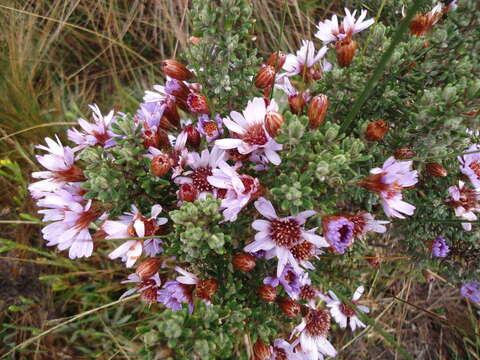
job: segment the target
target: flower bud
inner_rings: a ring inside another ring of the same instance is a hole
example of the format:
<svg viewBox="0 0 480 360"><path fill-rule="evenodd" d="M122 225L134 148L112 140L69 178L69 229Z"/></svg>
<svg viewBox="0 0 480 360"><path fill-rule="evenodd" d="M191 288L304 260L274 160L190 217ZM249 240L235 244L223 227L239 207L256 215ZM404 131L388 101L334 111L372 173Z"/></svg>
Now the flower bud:
<svg viewBox="0 0 480 360"><path fill-rule="evenodd" d="M286 55L283 53L279 51L272 53L267 62L267 64L275 68L275 71L278 72L281 70L286 60Z"/></svg>
<svg viewBox="0 0 480 360"><path fill-rule="evenodd" d="M271 86L274 81L276 73L274 67L270 65L263 65L257 74L256 78L255 79L255 86L260 89L264 89L270 86Z"/></svg>
<svg viewBox="0 0 480 360"><path fill-rule="evenodd" d="M201 137L199 132L195 126L191 125L187 125L183 130L183 132L187 133L187 143L192 146L196 148L198 148L200 144L201 140Z"/></svg>
<svg viewBox="0 0 480 360"><path fill-rule="evenodd" d="M199 114L209 114L210 111L207 99L203 94L197 93L190 93L187 98L187 104L189 109L192 113Z"/></svg>
<svg viewBox="0 0 480 360"><path fill-rule="evenodd" d="M400 147L396 149L395 148L394 155L395 159L399 160L403 160L411 158L415 156L415 154L413 150L409 147L405 147Z"/></svg>
<svg viewBox="0 0 480 360"><path fill-rule="evenodd" d="M377 141L382 139L385 135L388 130L388 124L386 121L382 120L376 120L378 121L371 122L369 123L365 132L365 136L366 140L371 141Z"/></svg>
<svg viewBox="0 0 480 360"><path fill-rule="evenodd" d="M158 135L158 132L152 130L148 127L147 123L144 123L143 128L144 126L144 129L142 133L143 143L144 146L147 150L150 146L151 147L159 148L160 144L160 139Z"/></svg>
<svg viewBox="0 0 480 360"><path fill-rule="evenodd" d="M425 166L427 171L431 176L436 177L446 177L448 174L447 170L439 163L435 162L430 162L432 163L427 163Z"/></svg>
<svg viewBox="0 0 480 360"><path fill-rule="evenodd" d="M172 59L167 59L169 60L164 60L161 65L162 67L163 72L168 76L178 80L187 80L192 77L193 73L184 66L184 65L177 61Z"/></svg>
<svg viewBox="0 0 480 360"><path fill-rule="evenodd" d="M317 95L311 100L308 111L309 125L308 123L310 129L317 129L324 122L329 104L327 96L322 94Z"/></svg>
<svg viewBox="0 0 480 360"><path fill-rule="evenodd" d="M142 279L147 279L154 275L156 273L157 273L161 266L161 261L156 258L150 258L139 265L136 270L136 274Z"/></svg>
<svg viewBox="0 0 480 360"><path fill-rule="evenodd" d="M292 95L289 96L288 100L290 107L290 109L293 114L297 114L301 113L305 104L305 100L304 99L303 94L299 93Z"/></svg>
<svg viewBox="0 0 480 360"><path fill-rule="evenodd" d="M280 298L277 302L282 311L287 317L292 318L296 317L300 312L301 308L300 304L299 303L289 299L284 298Z"/></svg>
<svg viewBox="0 0 480 360"><path fill-rule="evenodd" d="M196 189L193 185L189 183L181 184L178 192L178 196L179 200L187 202L193 202L197 199L198 195L198 191Z"/></svg>
<svg viewBox="0 0 480 360"><path fill-rule="evenodd" d="M252 270L254 269L256 265L256 261L255 257L249 254L245 253L239 253L241 254L236 254L233 258L233 266L237 269L241 271L247 272Z"/></svg>
<svg viewBox="0 0 480 360"><path fill-rule="evenodd" d="M254 342L253 348L253 352L256 359L261 360L269 360L272 354L272 350L271 347L266 344L265 344L259 337L255 343Z"/></svg>
<svg viewBox="0 0 480 360"><path fill-rule="evenodd" d="M175 127L179 127L180 123L180 116L178 112L177 105L173 99L169 98L165 100L165 106L163 116L164 117L168 120L169 125ZM164 127L166 125L161 123L159 127L163 127L165 130L169 130L168 126Z"/></svg>
<svg viewBox="0 0 480 360"><path fill-rule="evenodd" d="M165 89L165 91L169 94L175 97L177 101L181 99L181 104L186 104L186 101L189 93L191 92L188 86L182 81L174 79L171 79L166 82Z"/></svg>
<svg viewBox="0 0 480 360"><path fill-rule="evenodd" d="M275 111L269 111L266 113L265 120L265 126L267 131L271 137L276 137L281 127L284 122L284 117L279 113Z"/></svg>
<svg viewBox="0 0 480 360"><path fill-rule="evenodd" d="M260 298L266 302L270 303L275 301L277 296L277 293L275 288L269 285L261 285L258 291Z"/></svg>
<svg viewBox="0 0 480 360"><path fill-rule="evenodd" d="M154 156L151 161L151 171L154 176L158 176L160 177L166 175L172 166L171 160L169 156L166 154L162 154L160 155Z"/></svg>
<svg viewBox="0 0 480 360"><path fill-rule="evenodd" d="M191 36L190 35L189 40L192 44L197 45L200 43L201 39L201 38L193 36Z"/></svg>
<svg viewBox="0 0 480 360"><path fill-rule="evenodd" d="M218 285L215 279L209 279L207 280L203 280L199 282L196 286L195 291L195 295L201 299L205 300L206 301L210 301L213 295L215 294L218 289Z"/></svg>
<svg viewBox="0 0 480 360"><path fill-rule="evenodd" d="M356 42L348 38L343 40L338 41L335 46L336 52L337 61L340 67L346 67L350 65L356 52L357 46Z"/></svg>
<svg viewBox="0 0 480 360"><path fill-rule="evenodd" d="M377 255L373 256L375 257L371 257L367 258L368 263L372 266L372 267L377 268L379 267L381 262L381 258Z"/></svg>
<svg viewBox="0 0 480 360"><path fill-rule="evenodd" d="M419 36L423 35L429 28L429 23L428 18L426 15L422 14L416 14L414 18L411 21L409 25L410 32L412 35Z"/></svg>

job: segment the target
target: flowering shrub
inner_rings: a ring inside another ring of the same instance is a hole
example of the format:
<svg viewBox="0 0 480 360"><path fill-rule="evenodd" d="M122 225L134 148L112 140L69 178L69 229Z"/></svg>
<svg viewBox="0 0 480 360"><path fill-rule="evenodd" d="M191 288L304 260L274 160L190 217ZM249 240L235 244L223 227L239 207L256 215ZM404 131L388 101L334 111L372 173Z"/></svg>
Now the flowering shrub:
<svg viewBox="0 0 480 360"><path fill-rule="evenodd" d="M470 61L478 47L462 15L474 6L473 2L438 4L429 12L414 3L401 24L376 22L361 8L317 22L317 31L292 54L277 51L261 64L252 43L251 8L247 0L226 0L218 2L192 2L193 36L183 62L172 59L163 61L164 85L151 85L134 115L111 111L105 116L97 105L92 105L92 120L79 119L80 128L67 131L69 146L57 138L47 138L36 160L47 170L31 174L39 180L28 187L48 225L41 230L48 246L55 246L73 259L87 257L97 251L135 271L126 276L124 297L138 292L143 301L163 309L157 315L157 334L177 358L218 358L234 358L233 354L260 359L320 359L337 356L330 331L334 321L342 329L354 330L375 324L362 297L367 286L361 265L377 266L382 257L375 244L398 240L412 264L462 287L460 293L476 303L480 300L478 228L480 165L477 116L480 81L470 73L480 71L478 62ZM354 101L369 93L368 101Z"/></svg>

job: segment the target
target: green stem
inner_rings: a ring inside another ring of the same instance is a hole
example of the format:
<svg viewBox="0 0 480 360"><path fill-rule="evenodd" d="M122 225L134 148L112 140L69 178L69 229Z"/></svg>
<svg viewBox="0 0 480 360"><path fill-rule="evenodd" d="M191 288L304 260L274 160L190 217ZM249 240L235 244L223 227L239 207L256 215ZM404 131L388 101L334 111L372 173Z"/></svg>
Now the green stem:
<svg viewBox="0 0 480 360"><path fill-rule="evenodd" d="M282 17L282 22L281 22L279 38L277 47L278 51L275 61L275 65L274 67L275 71L276 71L278 63L279 56L282 43L285 24L287 11L288 7L288 1L290 0L285 0L283 12ZM276 74L275 72L274 80L273 78L272 88L270 92L270 100L274 99L273 98L274 90L275 88Z"/></svg>
<svg viewBox="0 0 480 360"><path fill-rule="evenodd" d="M422 161L436 159L440 159L444 158L453 157L471 154L480 153L480 150L474 150L476 151L465 152L463 151L459 152L455 152L443 155L434 156L430 156L422 158L415 158L415 157L408 160L418 161Z"/></svg>
<svg viewBox="0 0 480 360"><path fill-rule="evenodd" d="M364 89L353 105L351 110L347 115L341 126L340 131L342 134L348 128L353 121L368 98L381 77L396 47L400 42L404 33L408 30L408 26L411 20L422 4L422 1L415 1L409 9L406 16L398 27L394 34L390 45L381 58L375 69L373 74L366 84Z"/></svg>

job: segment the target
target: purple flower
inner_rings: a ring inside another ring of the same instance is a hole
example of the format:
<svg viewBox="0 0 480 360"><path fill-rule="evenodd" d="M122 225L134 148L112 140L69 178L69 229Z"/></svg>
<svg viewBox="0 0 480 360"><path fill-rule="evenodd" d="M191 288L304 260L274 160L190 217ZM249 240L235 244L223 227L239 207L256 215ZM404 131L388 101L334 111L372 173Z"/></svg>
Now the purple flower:
<svg viewBox="0 0 480 360"><path fill-rule="evenodd" d="M139 283L135 287L126 291L120 298L121 299L131 295L139 291L142 299L150 303L156 302L158 299L158 292L161 285L161 281L158 273L154 274L154 275L147 279L142 279L135 273L128 275L128 279L121 282L122 284L129 283Z"/></svg>
<svg viewBox="0 0 480 360"><path fill-rule="evenodd" d="M460 180L458 186L452 186L447 189L451 197L447 201L448 204L454 208L455 215L463 219L471 221L477 220L477 216L478 215L474 214L480 211L479 202L480 196L477 190L470 189ZM470 231L472 228L472 223L468 222L462 224L463 230Z"/></svg>
<svg viewBox="0 0 480 360"><path fill-rule="evenodd" d="M340 254L344 254L347 247L351 245L353 241L354 229L354 223L348 219L342 216L325 216L323 219L323 225L324 235L326 239L336 253Z"/></svg>
<svg viewBox="0 0 480 360"><path fill-rule="evenodd" d="M211 120L208 115L200 115L198 119L197 130L206 138L207 142L211 142L219 138L223 131L223 123L222 119L218 114L215 118L215 120Z"/></svg>
<svg viewBox="0 0 480 360"><path fill-rule="evenodd" d="M267 220L256 220L252 223L252 227L259 232L255 236L255 240L243 249L247 252L256 252L260 250L267 251L266 258L269 259L273 257L278 257L277 273L277 277L280 277L286 265L289 264L294 268L297 273L303 272L299 265L311 267L307 260L316 254L316 247L329 247L324 238L314 233L316 228L306 231L303 226L308 218L316 213L312 210L302 212L296 215L283 218L278 217L272 205L269 201L262 197L257 200L254 204L256 208Z"/></svg>
<svg viewBox="0 0 480 360"><path fill-rule="evenodd" d="M156 132L160 125L161 119L165 110L166 105L160 102L148 102L146 103L142 103L135 116L136 121L144 124L143 129L149 129Z"/></svg>
<svg viewBox="0 0 480 360"><path fill-rule="evenodd" d="M192 294L193 288L192 286L183 284L175 280L165 282L163 288L158 291L158 301L165 305L168 308L174 311L182 310L182 304L184 303L188 304L189 312L192 313L193 311L193 307Z"/></svg>
<svg viewBox="0 0 480 360"><path fill-rule="evenodd" d="M476 303L480 302L480 282L478 281L471 281L473 282L464 283L461 288L460 293L463 296L470 298L470 300Z"/></svg>
<svg viewBox="0 0 480 360"><path fill-rule="evenodd" d="M281 284L289 296L293 299L297 299L300 292L300 285L301 287L300 278L301 274L297 274L291 265L286 265L281 274L280 277L269 277L265 278L263 282L265 285L269 285L273 287L277 287L280 283Z"/></svg>
<svg viewBox="0 0 480 360"><path fill-rule="evenodd" d="M440 237L438 237L434 240L433 244L432 249L431 251L433 256L443 258L447 256L450 251L450 250L444 238Z"/></svg>
<svg viewBox="0 0 480 360"><path fill-rule="evenodd" d="M78 145L76 149L82 149L86 147L99 145L107 148L115 145L114 135L111 129L111 125L115 120L114 110L111 110L105 117L101 112L99 108L96 104L90 105L89 106L92 111L93 124L81 118L77 121L83 130L82 132L74 128L67 130L68 139L77 144Z"/></svg>

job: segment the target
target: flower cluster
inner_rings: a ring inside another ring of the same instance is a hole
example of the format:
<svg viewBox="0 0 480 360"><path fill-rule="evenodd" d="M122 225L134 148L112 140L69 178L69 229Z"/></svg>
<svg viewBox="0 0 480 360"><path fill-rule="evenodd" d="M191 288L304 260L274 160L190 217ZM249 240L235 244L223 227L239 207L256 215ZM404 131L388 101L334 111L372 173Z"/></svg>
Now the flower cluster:
<svg viewBox="0 0 480 360"><path fill-rule="evenodd" d="M80 129L69 129L67 134L74 147L64 146L57 137L36 148L47 152L36 159L47 170L31 174L38 180L28 187L47 225L41 230L46 243L68 251L70 259L92 256L94 249L107 250L108 257L136 269L122 284L135 283L122 297L138 293L143 301L179 313L192 314L200 309L233 306L251 314L259 299L270 306L280 325L283 317L298 318L300 324L286 334L284 325L277 326L278 337L268 345L257 335L252 350L257 359L320 359L337 356L337 351L329 339L332 318L340 328L354 330L364 327L369 309L360 299L366 288L357 286L350 301L328 284L336 281L320 282L322 264L333 259L346 260L352 252L369 247L371 237L381 237L399 219L414 216L419 205L409 196L424 174L409 151L395 151L395 157L382 152L354 159L330 147L331 143L353 144L381 142L391 129L384 119L369 122L363 135L350 134L357 141L347 142L335 121L326 121L330 102L337 99L318 92L328 72L355 65L358 34L374 24L365 10L351 12L345 8L345 15L340 23L337 16L319 22L314 37L323 42L320 48L311 40L303 40L300 49L293 54L273 53L252 80L255 86L241 108L219 107L216 99L205 96L211 93L208 82L202 82L202 67L189 67L173 59L162 61L165 83L147 91L133 115L110 111L105 117L96 105L91 105L93 121L78 119ZM470 180L472 188L461 181L447 189L450 197L444 202L453 209L465 230L470 230L480 208L480 145L472 144L459 158L460 172ZM453 251L453 242L438 235L425 255L432 261L448 261ZM461 294L476 302L480 300L478 281L462 285ZM432 26L446 10L440 6L416 21ZM440 163L426 163L426 174L445 179L447 172ZM280 182L285 176L295 178L294 185L305 192L289 189L283 194ZM341 177L328 179L328 168L338 166ZM332 43L338 65L326 61ZM305 198L314 188L322 189L313 201ZM426 31L411 23L412 34L419 35ZM236 294L235 284L240 282L244 295ZM313 167L317 180L306 178ZM301 159L292 158L298 144ZM216 206L214 215L206 211L212 204ZM327 153L331 163L321 160ZM448 11L456 6L451 2Z"/></svg>

